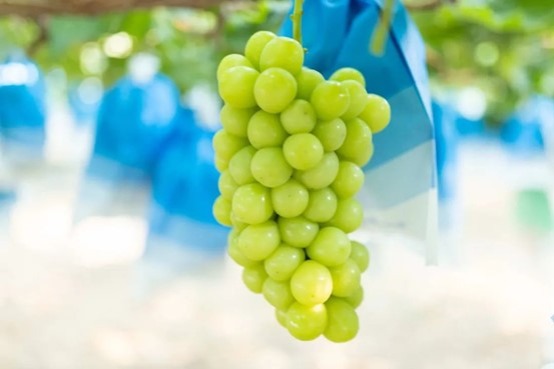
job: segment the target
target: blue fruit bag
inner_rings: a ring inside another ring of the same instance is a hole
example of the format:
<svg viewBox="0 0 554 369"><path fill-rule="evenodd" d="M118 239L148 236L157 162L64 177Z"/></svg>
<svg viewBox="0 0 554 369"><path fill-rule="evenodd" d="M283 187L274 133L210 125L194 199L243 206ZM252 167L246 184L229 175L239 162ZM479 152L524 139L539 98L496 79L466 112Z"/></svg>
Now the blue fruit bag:
<svg viewBox="0 0 554 369"><path fill-rule="evenodd" d="M22 56L13 55L0 64L0 135L2 140L4 154L16 161L41 158L45 140L45 125L46 121L45 110L45 85L43 77L39 69L34 63Z"/></svg>
<svg viewBox="0 0 554 369"><path fill-rule="evenodd" d="M191 110L184 109L185 113L179 125L180 129L176 131L162 153L156 166L153 177L152 202L149 220L149 236L146 255L159 255L165 252L177 252L188 257L188 262L194 261L194 256L207 257L220 255L225 248L228 230L217 223L212 214L212 205L219 194L218 187L218 173L215 167L212 140L214 132L197 124L194 114Z"/></svg>
<svg viewBox="0 0 554 369"><path fill-rule="evenodd" d="M305 0L302 22L303 44L307 49L305 64L319 71L327 78L340 67L353 67L362 72L365 78L368 92L379 94L388 100L391 106L391 123L384 131L374 136L375 154L365 169L366 181L359 195L365 210L364 230L386 230L407 235L425 243L428 262L433 263L437 258L436 241L437 208L435 150L431 105L423 39L400 1L395 4L391 27L382 56L373 55L369 50L370 42L382 8L382 1L372 0L341 0L330 2L322 0ZM288 18L282 26L281 34L288 36L292 35L292 22Z"/></svg>

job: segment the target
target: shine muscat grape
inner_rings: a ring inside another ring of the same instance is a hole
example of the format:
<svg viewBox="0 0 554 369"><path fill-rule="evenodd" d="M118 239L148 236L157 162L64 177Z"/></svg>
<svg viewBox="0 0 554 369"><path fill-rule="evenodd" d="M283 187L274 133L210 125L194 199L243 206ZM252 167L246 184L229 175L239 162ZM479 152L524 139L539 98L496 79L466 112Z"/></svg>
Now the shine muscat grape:
<svg viewBox="0 0 554 369"><path fill-rule="evenodd" d="M341 68L326 81L319 72L303 66L304 50L297 41L262 30L251 36L246 45L244 55L232 54L222 59L217 70L219 92L224 104L220 115L223 128L214 136L213 143L216 156L216 165L221 174L219 182L220 197L214 203L213 214L221 224L232 227L228 241L228 253L235 262L244 268L242 278L248 289L263 296L275 308L277 320L298 340L312 340L322 335L334 342L344 342L356 337L359 324L356 310L364 296L360 278L369 265L369 253L363 244L349 239L348 234L360 228L364 209L355 197L365 181L362 168L373 155L372 134L382 131L390 121L390 106L384 98L366 92L364 76L353 68Z"/></svg>

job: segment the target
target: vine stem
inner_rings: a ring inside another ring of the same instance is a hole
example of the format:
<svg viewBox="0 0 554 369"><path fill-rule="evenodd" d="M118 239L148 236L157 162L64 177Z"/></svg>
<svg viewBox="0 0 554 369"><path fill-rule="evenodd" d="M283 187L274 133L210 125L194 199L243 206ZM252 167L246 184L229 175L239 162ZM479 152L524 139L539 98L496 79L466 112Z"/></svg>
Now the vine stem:
<svg viewBox="0 0 554 369"><path fill-rule="evenodd" d="M384 6L381 15L379 22L376 27L373 34L370 46L370 50L373 54L378 55L382 55L384 52L385 46L388 36L390 30L395 2L395 0L385 0Z"/></svg>
<svg viewBox="0 0 554 369"><path fill-rule="evenodd" d="M294 0L294 4L293 13L290 17L291 17L293 29L293 38L301 44L302 44L302 27L303 4L304 0Z"/></svg>

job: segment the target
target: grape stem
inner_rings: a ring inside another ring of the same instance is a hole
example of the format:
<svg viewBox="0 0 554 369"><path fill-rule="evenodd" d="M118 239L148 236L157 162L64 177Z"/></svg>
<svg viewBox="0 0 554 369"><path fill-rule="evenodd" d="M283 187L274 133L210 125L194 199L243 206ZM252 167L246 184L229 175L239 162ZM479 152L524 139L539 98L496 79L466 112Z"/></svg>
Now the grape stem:
<svg viewBox="0 0 554 369"><path fill-rule="evenodd" d="M393 13L395 2L395 0L385 0L380 19L375 29L371 40L370 51L375 55L381 56L384 52L385 46L390 29Z"/></svg>
<svg viewBox="0 0 554 369"><path fill-rule="evenodd" d="M302 29L301 24L302 26L303 4L304 0L294 0L294 4L293 13L290 17L291 17L293 29L293 38L302 44Z"/></svg>

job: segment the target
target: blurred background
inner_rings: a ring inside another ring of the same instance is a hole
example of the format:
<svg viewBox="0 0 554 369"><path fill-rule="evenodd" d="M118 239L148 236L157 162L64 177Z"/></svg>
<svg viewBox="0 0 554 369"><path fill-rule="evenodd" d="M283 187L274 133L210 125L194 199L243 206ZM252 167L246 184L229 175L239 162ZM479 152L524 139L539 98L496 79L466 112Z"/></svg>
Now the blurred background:
<svg viewBox="0 0 554 369"><path fill-rule="evenodd" d="M297 342L278 326L269 305L242 285L239 268L225 256L226 230L214 222L210 207L218 192L210 139L219 125L215 72L219 59L231 52L241 52L248 37L257 30L278 31L292 4L288 1L154 1L0 1L0 367L9 369L122 368L218 368L525 369L554 369L554 197L554 8L544 0L407 0L403 2L425 42L436 141L439 207L439 265L427 266L418 241L391 232L360 233L372 255L372 266L364 278L365 300L360 310L361 325L359 337L351 343Z"/></svg>

